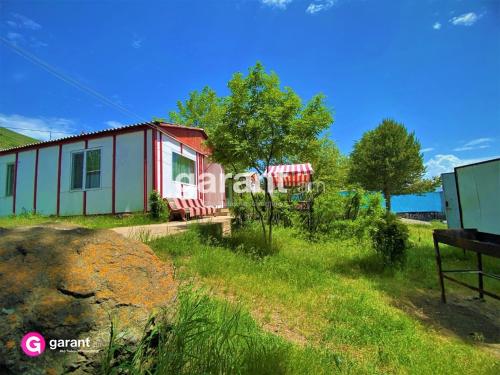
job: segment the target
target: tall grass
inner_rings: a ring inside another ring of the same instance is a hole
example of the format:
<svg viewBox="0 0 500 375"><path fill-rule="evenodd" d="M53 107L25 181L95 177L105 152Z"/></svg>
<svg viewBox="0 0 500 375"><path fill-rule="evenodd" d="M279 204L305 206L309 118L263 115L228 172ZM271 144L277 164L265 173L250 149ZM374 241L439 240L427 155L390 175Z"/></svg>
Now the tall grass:
<svg viewBox="0 0 500 375"><path fill-rule="evenodd" d="M313 243L305 241L291 229L276 228L275 237L283 245L278 253L264 258L251 257L223 246L205 243L196 234L188 233L151 242L151 246L160 257L172 259L178 267L180 280L195 279L200 284L212 289L219 298L236 298L257 317L259 322L286 338L302 337L312 353L321 348L340 355L321 363L318 372L333 372L338 371L355 373L410 373L415 374L434 373L447 374L474 373L483 374L498 373L500 365L494 356L483 350L479 344L448 331L440 331L417 317L421 312L410 314L400 304L411 305L421 299L439 302L439 290L432 238L432 226L410 226L410 238L413 245L408 251L406 265L398 269L384 269L382 261L373 250L369 241L354 239L334 239ZM470 268L475 262L473 255L443 247L443 261L448 268ZM484 258L483 262L486 269L494 273L500 273L500 264L493 259ZM448 282L447 291L462 296L477 295ZM299 355L294 363L297 374L311 363ZM477 283L477 275L463 275L470 282ZM500 285L488 284L492 291L498 293ZM493 300L488 300L486 305L495 304ZM334 358L340 359L339 366Z"/></svg>
<svg viewBox="0 0 500 375"><path fill-rule="evenodd" d="M165 311L149 320L142 338L134 350L130 352L130 346L111 327L109 347L103 359L102 370L103 374L119 374L123 373L144 374L274 374L296 373L291 366L300 357L301 361L306 360L306 351L295 348L277 336L263 332L249 315L239 307L211 299L201 292L187 288L181 290L175 311ZM311 358L311 366L326 361L329 357L316 352Z"/></svg>

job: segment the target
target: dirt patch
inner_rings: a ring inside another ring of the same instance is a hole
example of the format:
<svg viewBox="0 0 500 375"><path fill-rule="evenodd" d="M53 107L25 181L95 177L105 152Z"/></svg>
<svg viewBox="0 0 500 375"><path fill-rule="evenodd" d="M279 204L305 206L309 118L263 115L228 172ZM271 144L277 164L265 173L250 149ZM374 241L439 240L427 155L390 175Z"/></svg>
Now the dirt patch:
<svg viewBox="0 0 500 375"><path fill-rule="evenodd" d="M454 335L469 343L477 345L492 353L500 359L500 316L497 311L500 311L500 303L492 299L480 300L476 298L447 292L447 304L442 303L438 293L431 293L422 291L405 300L396 302L397 306L426 324L447 335Z"/></svg>
<svg viewBox="0 0 500 375"><path fill-rule="evenodd" d="M95 373L100 360L100 354L108 342L111 319L115 321L119 329L128 329L131 343L138 339L149 315L156 309L171 303L177 292L171 265L160 261L149 247L139 242L125 238L109 230L93 230L63 225L46 227L26 227L0 230L0 319L0 369L8 373L46 373L50 369L57 373ZM35 358L27 357L20 349L21 336L35 330L43 335L47 343L45 353ZM63 352L49 349L49 339L83 339L90 338L90 348Z"/></svg>

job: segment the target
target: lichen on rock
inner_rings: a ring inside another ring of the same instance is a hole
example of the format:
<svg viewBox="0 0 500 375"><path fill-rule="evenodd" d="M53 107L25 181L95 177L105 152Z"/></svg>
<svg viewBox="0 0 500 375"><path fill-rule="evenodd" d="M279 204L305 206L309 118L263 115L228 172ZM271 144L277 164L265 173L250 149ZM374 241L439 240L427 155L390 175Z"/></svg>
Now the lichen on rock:
<svg viewBox="0 0 500 375"><path fill-rule="evenodd" d="M148 246L106 230L93 230L75 227L46 226L0 229L0 372L31 374L62 373L69 372L75 374L96 373L103 350L107 345L111 320L117 322L119 330L128 330L130 338L139 337L148 318L155 310L171 304L176 294L176 286L171 265L158 259ZM36 331L43 335L47 343L45 352L37 357L27 357L20 348L21 337L31 331ZM49 349L49 339L84 339L90 337L91 348L65 352Z"/></svg>

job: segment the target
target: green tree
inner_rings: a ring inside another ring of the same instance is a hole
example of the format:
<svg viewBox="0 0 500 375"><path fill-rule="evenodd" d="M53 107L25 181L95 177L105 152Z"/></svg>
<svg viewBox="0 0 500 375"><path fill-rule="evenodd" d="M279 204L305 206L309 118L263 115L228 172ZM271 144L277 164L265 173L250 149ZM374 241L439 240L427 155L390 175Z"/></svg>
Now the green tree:
<svg viewBox="0 0 500 375"><path fill-rule="evenodd" d="M234 74L228 85L231 94L225 99L225 112L221 122L217 123L211 131L207 145L213 149L212 158L223 165L242 170L253 169L262 175L270 165L279 164L293 160L299 155L303 154L318 138L319 134L331 124L333 118L324 103L323 95L315 95L305 106L298 95L290 87L281 88L278 76L274 73L266 73L262 65L258 63L250 68L247 77L240 73ZM273 198L270 192L268 179L264 177L265 209L260 206L252 192L253 204L261 223L263 237L268 246L272 246Z"/></svg>
<svg viewBox="0 0 500 375"><path fill-rule="evenodd" d="M169 114L169 121L177 124L186 125L204 128L209 134L213 127L221 121L225 111L224 102L224 98L218 97L215 91L206 85L201 91L193 91L189 94L189 98L185 102L179 101L177 103L177 111L171 111Z"/></svg>
<svg viewBox="0 0 500 375"><path fill-rule="evenodd" d="M386 208L389 212L391 208L391 196L395 194L429 191L436 187L437 181L431 181L422 179L425 172L420 144L413 132L409 133L404 125L390 119L384 119L376 129L366 132L360 141L355 144L350 160L349 180L354 183L358 183L367 190L379 191L383 193L386 203Z"/></svg>
<svg viewBox="0 0 500 375"><path fill-rule="evenodd" d="M311 162L314 172L314 180L322 183L327 190L337 191L346 187L348 170L348 159L340 151L334 141L325 136L311 142L309 148L304 152L298 156L296 162Z"/></svg>

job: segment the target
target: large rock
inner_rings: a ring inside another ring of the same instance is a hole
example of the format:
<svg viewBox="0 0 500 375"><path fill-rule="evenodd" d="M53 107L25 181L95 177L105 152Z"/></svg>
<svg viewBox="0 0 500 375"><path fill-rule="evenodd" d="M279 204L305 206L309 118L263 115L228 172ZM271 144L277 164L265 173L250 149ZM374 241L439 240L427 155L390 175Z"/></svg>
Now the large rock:
<svg viewBox="0 0 500 375"><path fill-rule="evenodd" d="M136 241L128 239L108 230L94 230L62 226L28 227L12 229L0 229L0 373L29 374L96 373L109 338L111 320L115 321L119 330L127 330L129 339L133 342L139 338L148 318L153 311L172 302L176 290L171 266L159 260L148 246ZM20 347L21 337L31 331L39 332L46 340L46 351L38 357L30 357L24 354ZM49 339L84 339L89 337L90 348L81 348L68 353L49 349Z"/></svg>

